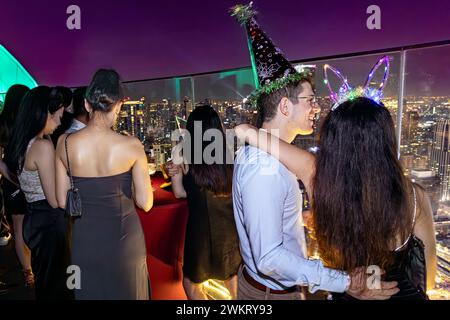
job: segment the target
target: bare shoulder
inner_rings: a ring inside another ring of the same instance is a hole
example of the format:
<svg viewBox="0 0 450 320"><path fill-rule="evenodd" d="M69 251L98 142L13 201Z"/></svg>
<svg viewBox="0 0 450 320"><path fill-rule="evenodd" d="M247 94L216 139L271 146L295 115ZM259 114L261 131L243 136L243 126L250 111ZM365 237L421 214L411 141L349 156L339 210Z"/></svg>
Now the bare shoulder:
<svg viewBox="0 0 450 320"><path fill-rule="evenodd" d="M36 139L32 145L30 151L35 152L40 152L38 153L45 152L54 152L54 147L53 143L49 140L45 139Z"/></svg>
<svg viewBox="0 0 450 320"><path fill-rule="evenodd" d="M114 145L113 149L115 154L122 158L133 162L140 158L144 152L144 147L140 140L135 137L131 136L126 136L115 133L111 138L114 142Z"/></svg>
<svg viewBox="0 0 450 320"><path fill-rule="evenodd" d="M56 151L58 154L63 150L65 142L65 140L68 135L68 134L65 133L63 134L59 137L57 142Z"/></svg>
<svg viewBox="0 0 450 320"><path fill-rule="evenodd" d="M59 145L63 144L65 140L68 135L69 134L65 133L63 134L58 138L57 145Z"/></svg>
<svg viewBox="0 0 450 320"><path fill-rule="evenodd" d="M144 147L140 140L137 138L132 136L128 136L118 135L121 147L126 149L129 151L139 151L144 149Z"/></svg>
<svg viewBox="0 0 450 320"><path fill-rule="evenodd" d="M36 164L42 163L54 160L55 152L54 145L50 140L44 139L36 139L32 145L30 149L28 159L26 162L25 166L32 170L36 169L32 163Z"/></svg>
<svg viewBox="0 0 450 320"><path fill-rule="evenodd" d="M430 200L426 192L422 186L415 184L414 185L414 189L416 194L417 214L417 218L419 218L432 214Z"/></svg>

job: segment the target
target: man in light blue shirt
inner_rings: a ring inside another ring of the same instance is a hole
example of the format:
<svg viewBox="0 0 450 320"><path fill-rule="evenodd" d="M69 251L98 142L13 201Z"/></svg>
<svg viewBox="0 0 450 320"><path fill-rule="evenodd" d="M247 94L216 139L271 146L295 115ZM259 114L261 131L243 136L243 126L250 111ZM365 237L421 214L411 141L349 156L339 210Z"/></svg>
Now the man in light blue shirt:
<svg viewBox="0 0 450 320"><path fill-rule="evenodd" d="M275 158L261 150L251 146L244 146L238 150L235 162L233 181L233 192L234 214L240 241L241 253L244 265L239 272L238 299L302 299L299 286L308 287L310 292L321 290L336 292L345 292L357 298L384 299L391 296L396 290L377 290L361 289L361 273L349 275L344 272L326 268L320 260L308 260L302 214L302 198L296 176ZM305 80L289 84L287 87L259 99L259 126L277 136L290 144L300 132L311 132L315 115L320 109L316 108L314 92L310 83ZM297 177L303 180L308 191L310 177ZM277 128L278 132L272 130Z"/></svg>

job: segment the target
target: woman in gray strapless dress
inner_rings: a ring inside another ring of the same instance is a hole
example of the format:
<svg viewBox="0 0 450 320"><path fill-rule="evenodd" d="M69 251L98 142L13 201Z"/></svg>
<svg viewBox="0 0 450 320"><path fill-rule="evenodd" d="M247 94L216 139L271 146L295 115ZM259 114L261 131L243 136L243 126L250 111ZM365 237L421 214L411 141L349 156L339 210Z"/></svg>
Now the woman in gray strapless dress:
<svg viewBox="0 0 450 320"><path fill-rule="evenodd" d="M88 178L82 177L73 177L75 187L79 189L82 203L82 217L73 221L72 248L72 264L79 266L81 271L81 289L74 290L76 299L149 299L149 285L146 261L146 251L144 236L139 218L136 212L132 195L132 176L130 171L113 176Z"/></svg>
<svg viewBox="0 0 450 320"><path fill-rule="evenodd" d="M84 105L89 113L89 121L86 127L72 134L61 136L58 142L56 156L56 195L60 208L66 208L67 192L71 188L70 175L73 179L73 186L79 190L81 201L81 217L73 218L71 225L71 250L72 264L75 268L68 280L74 284L75 299L106 300L146 300L150 298L148 274L146 260L146 248L143 231L135 205L147 212L152 208L153 196L148 169L147 157L142 144L137 138L118 134L111 129L119 116L121 107L124 102L119 75L113 70L97 70L86 92ZM77 271L79 271L81 289L77 284Z"/></svg>

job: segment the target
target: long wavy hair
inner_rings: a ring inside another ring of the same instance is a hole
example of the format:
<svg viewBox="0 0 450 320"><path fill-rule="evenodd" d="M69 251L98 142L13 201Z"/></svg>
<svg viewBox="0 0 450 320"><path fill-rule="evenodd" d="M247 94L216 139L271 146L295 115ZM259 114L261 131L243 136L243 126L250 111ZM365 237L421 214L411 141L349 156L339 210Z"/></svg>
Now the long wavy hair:
<svg viewBox="0 0 450 320"><path fill-rule="evenodd" d="M383 268L392 264L392 251L400 240L406 240L412 228L412 183L405 177L400 163L397 157L394 124L389 111L383 106L365 97L342 103L335 111L329 113L324 122L320 134L319 151L316 158L316 174L314 179L312 208L314 213L314 227L319 253L325 264L333 268L350 271L359 266L377 265Z"/></svg>
<svg viewBox="0 0 450 320"><path fill-rule="evenodd" d="M0 146L4 147L8 144L12 130L13 125L18 112L19 107L22 99L25 95L30 89L23 85L19 84L15 84L9 88L6 94L5 98L4 107L2 112L0 116Z"/></svg>
<svg viewBox="0 0 450 320"><path fill-rule="evenodd" d="M28 91L22 100L12 131L11 138L5 151L5 162L12 173L19 173L23 168L25 159L25 155L29 142L41 132L45 127L47 120L48 112L53 113L57 111L60 107L54 106L50 109L52 88L45 86L39 86Z"/></svg>
<svg viewBox="0 0 450 320"><path fill-rule="evenodd" d="M190 151L191 153L191 159L187 159L189 163L189 170L193 178L196 185L211 191L219 196L226 196L231 194L233 170L233 165L227 163L227 156L231 156L227 147L225 133L219 116L215 110L209 105L203 105L195 108L188 118L186 128L190 135L191 139ZM218 130L221 133L220 138L222 141L222 155L220 163L215 162L211 164L206 163L203 157L204 152L207 147L216 142L215 138L210 141L204 141L203 139L205 132L210 129ZM195 157L195 152L201 151L201 163L194 163ZM201 130L195 130L195 123L201 123ZM196 143L202 141L200 148Z"/></svg>

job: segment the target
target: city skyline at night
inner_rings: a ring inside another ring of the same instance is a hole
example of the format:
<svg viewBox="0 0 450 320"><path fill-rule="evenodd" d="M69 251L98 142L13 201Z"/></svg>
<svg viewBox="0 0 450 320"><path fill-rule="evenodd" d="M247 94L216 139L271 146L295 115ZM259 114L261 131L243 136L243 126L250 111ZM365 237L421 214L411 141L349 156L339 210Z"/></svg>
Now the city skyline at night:
<svg viewBox="0 0 450 320"><path fill-rule="evenodd" d="M279 0L101 1L83 0L3 1L0 10L0 132L2 156L0 163L0 300L98 300L121 301L144 300L175 302L156 313L181 316L248 315L274 315L296 305L276 306L280 300L416 300L450 300L450 1L371 0L319 1ZM206 300L226 300L219 310ZM322 309L313 304L313 313L322 314Z"/></svg>

